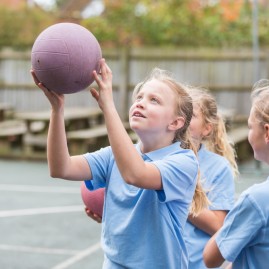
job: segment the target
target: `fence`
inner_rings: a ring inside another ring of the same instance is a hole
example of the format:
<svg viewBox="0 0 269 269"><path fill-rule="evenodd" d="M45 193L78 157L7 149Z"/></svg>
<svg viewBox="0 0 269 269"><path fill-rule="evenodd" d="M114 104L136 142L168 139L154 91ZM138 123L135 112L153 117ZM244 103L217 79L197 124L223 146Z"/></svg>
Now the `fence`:
<svg viewBox="0 0 269 269"><path fill-rule="evenodd" d="M171 71L179 81L193 85L206 87L212 91L221 107L228 109L233 109L236 114L247 115L249 111L250 105L249 94L254 82L254 73L253 54L251 49L226 50L208 49L194 49L196 50L177 48L125 48L121 49L103 49L103 55L113 71L113 89L117 107L121 116L125 119L130 103L131 91L137 82L143 80L153 67L157 67ZM5 102L10 104L18 111L32 111L49 108L48 102L41 91L37 89L33 82L29 72L31 66L30 57L30 51L21 52L5 49L0 52L0 102ZM66 106L96 106L96 103L86 90L75 94L66 95ZM268 78L269 70L269 54L267 49L262 49L259 54L260 78Z"/></svg>

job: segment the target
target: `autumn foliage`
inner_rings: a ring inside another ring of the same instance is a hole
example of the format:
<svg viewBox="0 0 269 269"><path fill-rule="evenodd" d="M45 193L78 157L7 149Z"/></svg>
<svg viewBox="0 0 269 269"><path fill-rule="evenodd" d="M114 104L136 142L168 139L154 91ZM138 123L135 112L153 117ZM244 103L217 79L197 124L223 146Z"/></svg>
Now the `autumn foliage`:
<svg viewBox="0 0 269 269"><path fill-rule="evenodd" d="M213 4L207 4L213 1L187 0L127 0L103 0L105 7L102 14L85 19L76 19L76 22L91 30L103 47L117 47L122 46L126 47L149 46L198 47L233 47L252 46L252 6L251 1L241 0L221 0ZM31 47L35 39L40 32L50 25L63 20L59 16L59 10L48 12L35 7L34 8L22 7L20 11L16 10L8 10L0 6L0 48L6 46L18 48L27 48ZM269 46L269 27L268 6L259 6L259 39L261 46ZM73 17L65 21L74 21Z"/></svg>

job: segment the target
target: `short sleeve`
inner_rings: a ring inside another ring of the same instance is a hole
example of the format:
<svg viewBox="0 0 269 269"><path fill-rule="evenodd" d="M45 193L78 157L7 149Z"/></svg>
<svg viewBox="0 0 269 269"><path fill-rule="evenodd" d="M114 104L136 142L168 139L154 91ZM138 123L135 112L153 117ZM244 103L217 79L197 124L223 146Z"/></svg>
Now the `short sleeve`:
<svg viewBox="0 0 269 269"><path fill-rule="evenodd" d="M106 147L92 153L88 153L84 154L84 156L88 163L91 169L92 175L92 179L90 180L85 180L85 185L86 183L87 188L91 190L101 188L99 187L104 187L106 183L106 181L109 177L110 173L111 164L113 160L113 156L112 152L111 147Z"/></svg>
<svg viewBox="0 0 269 269"><path fill-rule="evenodd" d="M211 203L209 207L210 210L229 210L233 207L234 203L235 191L234 180L232 172L229 165L225 163L227 165L223 165L219 172L216 176L208 190L208 197Z"/></svg>
<svg viewBox="0 0 269 269"><path fill-rule="evenodd" d="M174 200L181 200L185 203L191 203L196 183L197 176L198 170L198 164L196 159L194 155L194 157L183 154L176 154L170 156L165 159L159 161L155 161L154 163L160 171L162 180L163 190L158 192L157 191L160 201L164 202L168 202Z"/></svg>
<svg viewBox="0 0 269 269"><path fill-rule="evenodd" d="M261 227L265 224L265 220L260 211L258 206L254 200L248 195L244 195L243 197L239 199L235 206L227 215L223 226L220 230L216 238L216 242L223 257L228 261L233 262L240 253L249 243L255 236Z"/></svg>

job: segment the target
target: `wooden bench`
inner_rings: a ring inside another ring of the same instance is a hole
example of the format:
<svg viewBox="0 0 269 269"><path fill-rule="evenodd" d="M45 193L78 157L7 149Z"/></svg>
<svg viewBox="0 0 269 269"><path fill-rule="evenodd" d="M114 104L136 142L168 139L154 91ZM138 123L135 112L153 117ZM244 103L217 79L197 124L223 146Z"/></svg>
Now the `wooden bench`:
<svg viewBox="0 0 269 269"><path fill-rule="evenodd" d="M45 150L47 145L47 134L34 134L26 133L23 138L23 142L25 149L26 153L32 153L34 148L39 148Z"/></svg>
<svg viewBox="0 0 269 269"><path fill-rule="evenodd" d="M26 125L23 121L15 120L8 120L0 122L0 137L7 137L21 135L25 133L26 131Z"/></svg>
<svg viewBox="0 0 269 269"><path fill-rule="evenodd" d="M71 131L67 132L67 138L69 147L71 154L75 154L82 153L86 152L88 150L92 151L108 145L109 144L106 126L105 124L101 124L88 129L84 129L73 131ZM129 134L130 130L129 123L123 123L125 128ZM132 134L131 132L130 135L131 139L136 139Z"/></svg>
<svg viewBox="0 0 269 269"><path fill-rule="evenodd" d="M26 123L27 131L23 137L24 153L25 157L31 157L35 155L45 155L47 146L47 136L48 128L50 120L51 112L50 110L43 110L41 111L37 111L19 112L15 113L15 117L20 120L24 121ZM99 108L77 107L66 107L64 113L65 124L66 130L75 130L79 129L88 128L93 124L97 124L103 122L103 116L102 112Z"/></svg>

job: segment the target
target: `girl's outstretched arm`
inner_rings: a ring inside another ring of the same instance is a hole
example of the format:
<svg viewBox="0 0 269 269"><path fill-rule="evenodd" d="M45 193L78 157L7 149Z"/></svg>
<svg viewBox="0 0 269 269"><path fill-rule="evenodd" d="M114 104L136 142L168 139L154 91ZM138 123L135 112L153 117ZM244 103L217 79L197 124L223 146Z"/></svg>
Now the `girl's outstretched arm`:
<svg viewBox="0 0 269 269"><path fill-rule="evenodd" d="M86 160L83 156L78 156L70 157L67 145L67 140L65 131L64 110L64 95L56 93L47 89L37 78L33 70L30 71L36 84L44 93L49 101L51 105L51 115L48 134L47 141L47 156L50 173L52 177L75 180L82 180L91 178L91 172Z"/></svg>
<svg viewBox="0 0 269 269"><path fill-rule="evenodd" d="M135 148L129 136L126 131L118 114L113 100L112 87L112 72L103 58L101 61L101 78L95 71L94 74L95 80L99 87L99 90L91 89L91 94L97 101L102 111L103 111L108 133L110 144L112 148L115 159L122 176L126 183L142 188L151 189L161 189L162 187L161 175L157 167L151 163L145 162Z"/></svg>

